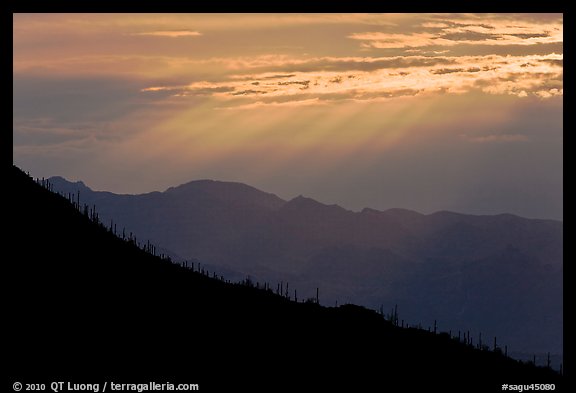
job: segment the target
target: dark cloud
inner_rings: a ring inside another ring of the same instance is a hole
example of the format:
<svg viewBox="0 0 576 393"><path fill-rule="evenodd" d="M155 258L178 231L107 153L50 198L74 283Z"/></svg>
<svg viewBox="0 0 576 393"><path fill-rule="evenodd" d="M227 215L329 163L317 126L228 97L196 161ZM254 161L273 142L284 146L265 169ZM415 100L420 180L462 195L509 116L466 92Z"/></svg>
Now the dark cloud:
<svg viewBox="0 0 576 393"><path fill-rule="evenodd" d="M493 26L488 24L478 23L464 23L456 22L453 20L449 20L441 18L440 19L430 14L428 22L424 22L423 26L426 30L430 30L439 31L444 30L448 28L458 28L475 27L479 27L490 30L494 30L496 28ZM432 22L438 25L436 26L431 26L429 21L434 21Z"/></svg>
<svg viewBox="0 0 576 393"><path fill-rule="evenodd" d="M462 68L444 68L442 69L430 70L430 73L437 75L448 74L453 73L462 72L465 70Z"/></svg>
<svg viewBox="0 0 576 393"><path fill-rule="evenodd" d="M549 37L550 35L546 33L516 33L514 34L508 34L508 35L524 39L536 38L540 38Z"/></svg>
<svg viewBox="0 0 576 393"><path fill-rule="evenodd" d="M481 33L479 32L467 31L465 32L460 32L443 34L438 37L439 38L445 39L453 41L477 41L496 40L502 37L498 34Z"/></svg>
<svg viewBox="0 0 576 393"><path fill-rule="evenodd" d="M461 24L461 25L466 27L470 26L474 26L481 27L487 29L491 29L491 30L495 29L495 27L491 25L485 24L471 24L473 25L467 24Z"/></svg>
<svg viewBox="0 0 576 393"><path fill-rule="evenodd" d="M278 85L302 85L307 87L310 83L310 80L307 80L303 81L290 81L278 82Z"/></svg>
<svg viewBox="0 0 576 393"><path fill-rule="evenodd" d="M202 88L186 89L182 91L187 93L185 94L202 95L211 95L215 93L222 93L234 91L234 87L223 86L219 86L221 87L206 87Z"/></svg>
<svg viewBox="0 0 576 393"><path fill-rule="evenodd" d="M386 58L375 60L350 60L336 61L332 59L328 59L311 62L305 65L310 70L341 71L372 71L381 69L392 68L428 67L430 66L455 64L456 60L443 57L431 57L410 56L406 57L400 57Z"/></svg>
<svg viewBox="0 0 576 393"><path fill-rule="evenodd" d="M479 23L478 24L474 23L464 23L454 22L450 22L451 26L456 27L480 27L485 29L489 29L491 30L495 29L495 27L491 25Z"/></svg>
<svg viewBox="0 0 576 393"><path fill-rule="evenodd" d="M502 34L486 33L471 31L464 31L462 32L447 33L437 36L440 38L449 40L454 41L482 41L497 40L502 39L504 35L511 36L523 39L538 38L543 38L551 36L547 33L512 33ZM487 25L460 25L463 26L480 26L480 27L493 29L495 28Z"/></svg>
<svg viewBox="0 0 576 393"><path fill-rule="evenodd" d="M255 90L250 89L246 90L238 91L231 94L235 96L246 95L254 95L267 94L268 92L261 90Z"/></svg>
<svg viewBox="0 0 576 393"><path fill-rule="evenodd" d="M549 64L555 66L564 68L563 67L563 59L551 59L547 60L539 60L540 62Z"/></svg>
<svg viewBox="0 0 576 393"><path fill-rule="evenodd" d="M305 72L328 71L333 72L362 71L366 72L389 68L428 67L438 65L445 65L456 64L457 60L445 57L429 56L397 56L386 58L358 58L354 59L322 58L314 59L298 64L282 64L250 68L252 73L260 73L281 70L291 72L287 74L280 74L268 75L259 79L269 79L290 78L297 75L292 72ZM244 79L252 79L252 76L247 75Z"/></svg>
<svg viewBox="0 0 576 393"><path fill-rule="evenodd" d="M295 76L295 74L274 74L276 75L271 75L261 78L264 79L270 79L285 78L289 78Z"/></svg>
<svg viewBox="0 0 576 393"><path fill-rule="evenodd" d="M489 70L493 69L497 69L495 68L490 68L486 69L486 67L481 68L477 67L471 67L467 68L446 68L440 69L430 70L430 73L437 75L465 72L468 73L475 73Z"/></svg>

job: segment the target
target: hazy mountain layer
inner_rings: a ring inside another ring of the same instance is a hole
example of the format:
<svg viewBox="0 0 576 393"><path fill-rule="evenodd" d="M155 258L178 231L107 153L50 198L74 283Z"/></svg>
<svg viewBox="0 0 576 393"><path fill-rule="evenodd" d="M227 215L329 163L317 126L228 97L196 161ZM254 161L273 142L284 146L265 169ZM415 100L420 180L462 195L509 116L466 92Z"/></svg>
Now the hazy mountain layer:
<svg viewBox="0 0 576 393"><path fill-rule="evenodd" d="M39 186L18 169L13 168L9 244L15 251L4 262L9 322L6 327L6 373L9 380L50 384L56 380L71 380L86 383L133 383L163 382L199 384L199 391L225 392L247 387L253 392L300 391L303 386L319 391L372 391L387 388L400 391L439 388L443 391L462 391L462 381L470 384L466 391L499 391L503 380L510 379L519 384L538 382L553 383L561 390L562 378L550 370L520 363L505 357L498 349L478 349L446 334L436 334L414 329L401 329L374 312L357 306L321 307L313 303L295 302L272 292L246 285L232 285L162 260L113 235L110 230L96 223L92 212L81 213L66 200Z"/></svg>
<svg viewBox="0 0 576 393"><path fill-rule="evenodd" d="M319 287L321 304L352 302L387 311L397 303L401 319L408 323L420 322L431 327L436 319L440 330L471 331L476 337L481 332L488 341L495 337L513 350L531 353L547 352L562 353L562 247L563 225L560 221L528 219L512 215L476 216L446 212L425 215L404 209L349 211L335 205L329 206L301 196L288 201L243 184L204 180L191 182L160 192L137 195L118 195L106 192L94 192L80 182L74 184L56 176L51 179L55 189L67 194L79 194L81 203L94 204L105 222L113 220L119 229L124 227L142 240L147 239L183 258L197 260L232 278L242 278L248 275L259 281L289 282L290 287L298 290L301 297L311 297Z"/></svg>

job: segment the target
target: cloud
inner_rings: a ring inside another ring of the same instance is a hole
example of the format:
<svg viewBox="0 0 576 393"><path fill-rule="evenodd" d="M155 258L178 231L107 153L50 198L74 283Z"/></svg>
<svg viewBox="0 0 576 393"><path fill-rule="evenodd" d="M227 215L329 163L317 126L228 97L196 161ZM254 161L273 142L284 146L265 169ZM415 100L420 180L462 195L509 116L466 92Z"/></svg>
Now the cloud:
<svg viewBox="0 0 576 393"><path fill-rule="evenodd" d="M539 90L535 92L535 96L536 95L542 98L550 98L556 96L562 96L563 94L563 89L553 88L546 90Z"/></svg>
<svg viewBox="0 0 576 393"><path fill-rule="evenodd" d="M470 142L477 143L507 143L526 142L530 139L525 135L519 134L490 134L492 135L477 136L471 137L464 135L464 138Z"/></svg>
<svg viewBox="0 0 576 393"><path fill-rule="evenodd" d="M246 90L236 91L229 93L234 96L245 95L252 95L267 94L267 91L261 90L257 90L250 89Z"/></svg>
<svg viewBox="0 0 576 393"><path fill-rule="evenodd" d="M139 90L144 93L167 92L171 93L178 96L195 95L201 96L206 95L211 95L215 93L234 92L235 89L233 87L222 85L224 86L211 85L204 83L199 83L198 84L171 86L154 86L141 89Z"/></svg>
<svg viewBox="0 0 576 393"><path fill-rule="evenodd" d="M254 73L261 73L258 78L275 78L283 76L287 77L294 76L294 72L333 71L371 71L385 68L424 67L436 65L448 65L456 63L456 59L436 56L402 56L380 57L353 57L349 56L337 57L330 56L324 57L318 57L300 58L284 56L261 56L255 58L213 59L213 61L225 64L230 69L249 70ZM236 79L254 79L250 74L237 74L230 77ZM261 70L269 70L273 68L284 71L284 73L274 72L261 72Z"/></svg>
<svg viewBox="0 0 576 393"><path fill-rule="evenodd" d="M385 58L321 58L309 59L310 63L338 64L343 67L332 70L323 70L327 67L311 67L311 71L297 71L290 73L267 72L261 73L247 68L243 74L233 74L216 81L201 81L183 85L146 87L142 92L150 92L167 90L178 96L211 96L218 99L230 100L240 96L261 101L262 95L276 101L280 98L298 101L314 98L337 100L363 100L425 94L460 94L473 91L479 91L489 94L503 94L524 97L531 95L546 98L563 94L562 68L558 66L564 55L550 54L523 56L438 56L434 57L412 56ZM371 65L365 70L358 70L357 64Z"/></svg>
<svg viewBox="0 0 576 393"><path fill-rule="evenodd" d="M132 33L132 35L137 36L145 36L166 37L172 38L189 37L196 37L204 35L198 31L184 30L161 30L159 31L153 31L136 33Z"/></svg>
<svg viewBox="0 0 576 393"><path fill-rule="evenodd" d="M563 59L541 59L540 62L542 62L558 67L563 68Z"/></svg>
<svg viewBox="0 0 576 393"><path fill-rule="evenodd" d="M452 32L440 35L439 38L452 41L478 41L497 40L502 38L502 36L497 34L487 33L478 32L469 30L464 30L462 31Z"/></svg>
<svg viewBox="0 0 576 393"><path fill-rule="evenodd" d="M539 211L542 217L561 210L563 71L562 15L322 14L163 14L159 15L93 14L19 14L13 20L13 160L35 174L71 176L119 192L144 192L199 178L216 178L242 181L290 196L294 192L316 194L320 201L336 197L353 208L397 206L427 210L458 209L480 213L510 211L518 213ZM486 211L476 207L486 199L476 191L521 185L526 189L495 195ZM533 197L533 209L518 210L518 195L532 195L531 188L556 195L548 201ZM267 188L257 180L272 179ZM469 204L456 203L463 197Z"/></svg>
<svg viewBox="0 0 576 393"><path fill-rule="evenodd" d="M454 73L462 72L466 71L462 68L443 68L441 69L436 69L429 71L433 74L438 75Z"/></svg>
<svg viewBox="0 0 576 393"><path fill-rule="evenodd" d="M405 49L413 51L417 48L434 47L451 47L459 45L480 45L503 46L519 45L524 46L559 43L563 42L563 24L557 21L540 23L517 20L509 21L487 16L487 20L481 22L477 19L463 20L457 22L445 20L421 22L419 30L409 33L400 33L381 31L376 31L350 34L348 38L361 41L362 48L385 49Z"/></svg>

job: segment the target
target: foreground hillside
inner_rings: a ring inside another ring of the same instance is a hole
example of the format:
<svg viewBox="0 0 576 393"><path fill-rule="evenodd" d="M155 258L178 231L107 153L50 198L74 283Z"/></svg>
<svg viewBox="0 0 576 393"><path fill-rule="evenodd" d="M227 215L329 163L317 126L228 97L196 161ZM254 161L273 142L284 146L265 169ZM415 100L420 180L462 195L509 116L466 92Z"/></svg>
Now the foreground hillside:
<svg viewBox="0 0 576 393"><path fill-rule="evenodd" d="M245 286L227 284L162 260L120 239L79 212L65 199L39 186L18 169L14 167L11 182L10 258L5 260L9 284L8 375L26 379L85 375L94 378L115 378L134 383L130 378L139 378L139 382L170 380L189 383L199 383L202 391L300 391L319 390L382 391L388 388L442 387L446 391L462 391L462 380L470 385L464 391L499 391L502 383L561 383L561 378L551 370L522 364L489 350L478 351L447 336L396 327L376 313L354 306L327 308L311 303L296 303L273 293Z"/></svg>
<svg viewBox="0 0 576 393"><path fill-rule="evenodd" d="M401 319L431 327L436 319L441 329L454 332L471 330L475 338L481 333L490 338L495 336L515 352L561 354L562 349L563 269L563 222L549 220L533 220L507 214L492 216L477 216L443 212L426 215L404 209L349 211L335 205L329 206L301 196L287 201L244 184L203 180L188 183L160 192L137 195L122 195L93 191L81 182L71 183L61 178L51 178L54 188L67 194L79 195L81 203L95 204L105 223L111 220L143 239L151 239L158 247L187 259L196 259L227 276L241 279L249 275L259 280L286 281L300 290L302 297L315 296L316 287L321 289L321 304L330 304L351 302L377 309L382 305L387 310L398 304Z"/></svg>

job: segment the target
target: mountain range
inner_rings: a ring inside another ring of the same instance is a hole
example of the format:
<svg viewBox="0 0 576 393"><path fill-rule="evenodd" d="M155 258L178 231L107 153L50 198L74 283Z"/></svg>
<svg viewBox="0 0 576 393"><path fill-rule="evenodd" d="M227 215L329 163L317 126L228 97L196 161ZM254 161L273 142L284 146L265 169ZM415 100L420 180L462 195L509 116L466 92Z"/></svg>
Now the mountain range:
<svg viewBox="0 0 576 393"><path fill-rule="evenodd" d="M233 280L249 277L254 281L286 284L302 298L313 297L318 289L320 302L329 305L353 303L387 311L397 306L401 320L407 324L437 325L442 331L466 332L505 344L515 353L562 353L562 328L563 222L553 220L529 219L508 214L477 216L444 211L426 215L403 209L349 211L337 205L329 205L301 196L288 201L245 184L207 180L193 181L164 191L135 195L122 195L92 190L81 182L70 182L60 177L50 179L55 190L96 208L103 222L132 234L144 242L149 240L176 260L194 261Z"/></svg>
<svg viewBox="0 0 576 393"><path fill-rule="evenodd" d="M184 267L146 251L132 236L120 236L90 208L53 193L51 183L38 184L15 166L12 170L9 227L7 247L12 251L2 264L7 298L4 356L9 359L4 370L15 391L23 384L54 386L54 381L70 380L92 391L102 391L105 383L113 390L111 383L143 384L146 389L150 383L194 384L193 390L221 392L248 388L252 392L299 391L304 387L320 391L422 390L437 387L446 392L476 391L481 392L500 390L504 380L524 385L538 381L561 390L564 378L550 369L516 361L505 356L502 346L482 345L474 338L398 326L398 320L359 306L349 304L330 307L280 294L246 280L241 284L228 283L221 277L208 277L204 269Z"/></svg>

